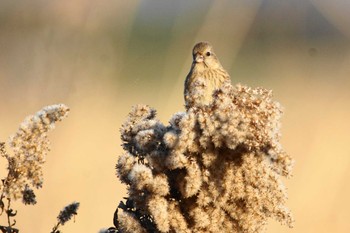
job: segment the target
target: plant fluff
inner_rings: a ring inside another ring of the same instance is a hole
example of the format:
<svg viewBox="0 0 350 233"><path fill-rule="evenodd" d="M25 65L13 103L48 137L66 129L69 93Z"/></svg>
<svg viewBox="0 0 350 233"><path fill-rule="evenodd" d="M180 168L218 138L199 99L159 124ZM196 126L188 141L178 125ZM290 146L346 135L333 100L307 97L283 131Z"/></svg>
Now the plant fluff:
<svg viewBox="0 0 350 233"><path fill-rule="evenodd" d="M47 134L50 130L54 128L56 122L61 120L67 116L69 111L68 107L62 104L58 104L45 107L34 115L28 116L20 126L17 132L11 136L9 142L10 146L13 151L13 155L6 154L3 143L1 155L8 160L8 175L4 180L1 189L4 196L15 200L19 198L24 198L23 201L26 205L36 201L30 201L32 191L31 187L38 188L42 187L43 182L42 165L44 164L46 155L50 149Z"/></svg>
<svg viewBox="0 0 350 233"><path fill-rule="evenodd" d="M199 97L207 85L201 80L196 83L197 87L192 101L194 105L186 111L174 114L166 127L156 117L156 110L144 105L136 105L121 128L121 136L125 152L119 159L116 167L120 180L127 185L128 195L125 202L120 202L114 217L114 228L110 228L108 232L233 232L242 233L263 232L268 219L272 218L291 227L293 222L291 214L285 206L287 195L280 177L290 177L293 163L292 159L282 148L280 141L280 119L282 112L280 104L272 100L272 92L262 88L253 89L246 86L228 84L213 93L213 102L208 105L204 105L197 101L196 93Z"/></svg>
<svg viewBox="0 0 350 233"><path fill-rule="evenodd" d="M17 215L17 211L13 210L11 206L11 202L21 199L25 205L33 205L37 203L34 188L37 189L41 188L43 184L43 172L42 167L45 162L46 155L50 149L50 144L47 133L55 127L55 123L62 120L68 115L69 109L65 104L57 104L45 107L33 115L28 116L20 126L17 132L9 138L9 145L12 150L10 154L6 150L4 142L0 142L0 155L6 159L8 163L7 170L7 176L1 179L0 188L0 216L5 212L7 216L7 224L0 223L0 231L5 233L15 233L20 231L15 228L16 220L12 219Z"/></svg>

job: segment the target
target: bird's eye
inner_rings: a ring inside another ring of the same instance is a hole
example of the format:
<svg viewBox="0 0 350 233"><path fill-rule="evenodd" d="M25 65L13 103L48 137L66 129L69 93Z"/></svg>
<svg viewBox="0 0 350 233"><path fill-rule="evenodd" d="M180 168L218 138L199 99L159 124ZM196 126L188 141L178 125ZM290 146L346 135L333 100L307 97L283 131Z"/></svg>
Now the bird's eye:
<svg viewBox="0 0 350 233"><path fill-rule="evenodd" d="M206 54L206 56L210 56L212 54L208 51Z"/></svg>

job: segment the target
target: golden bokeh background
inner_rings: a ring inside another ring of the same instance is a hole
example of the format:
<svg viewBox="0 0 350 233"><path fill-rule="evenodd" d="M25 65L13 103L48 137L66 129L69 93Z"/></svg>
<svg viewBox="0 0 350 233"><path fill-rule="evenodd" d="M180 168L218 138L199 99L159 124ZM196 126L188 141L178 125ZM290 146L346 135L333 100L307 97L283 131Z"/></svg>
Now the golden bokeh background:
<svg viewBox="0 0 350 233"><path fill-rule="evenodd" d="M27 115L32 114L44 106L56 103L64 103L72 109L68 118L58 124L56 129L50 134L52 149L44 166L44 187L36 192L38 203L34 206L24 206L20 201L14 205L18 211L17 226L24 233L42 233L51 231L61 207L78 200L81 204L75 223L69 222L62 228L62 232L98 232L100 228L112 226L113 213L119 202L126 193L125 188L117 179L114 169L118 156L122 153L119 128L132 106L139 103L148 104L157 109L159 117L165 124L173 113L183 110L183 82L191 65L191 48L196 42L204 40L212 43L223 65L230 72L233 83L240 83L273 89L276 98L285 108L282 128L284 148L296 159L293 179L285 180L289 195L288 205L292 211L296 220L294 229L290 229L270 220L267 232L272 233L282 232L309 233L347 232L350 228L350 204L349 200L350 158L350 2L346 0L329 1L325 0L223 0L219 1L205 0L145 0L141 1L101 0L50 0L0 0L0 141L6 141ZM0 158L1 175L5 175L6 161ZM2 215L0 224L7 224Z"/></svg>

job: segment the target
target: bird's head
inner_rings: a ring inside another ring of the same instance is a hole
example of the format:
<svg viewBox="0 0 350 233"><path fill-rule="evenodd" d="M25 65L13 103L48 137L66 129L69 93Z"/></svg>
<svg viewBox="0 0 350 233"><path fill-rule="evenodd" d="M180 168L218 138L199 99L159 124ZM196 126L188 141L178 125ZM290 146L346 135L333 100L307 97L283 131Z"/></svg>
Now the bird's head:
<svg viewBox="0 0 350 233"><path fill-rule="evenodd" d="M213 50L212 46L207 42L199 42L194 46L192 54L193 56L193 64L204 68L208 68L210 69L220 67L221 65Z"/></svg>

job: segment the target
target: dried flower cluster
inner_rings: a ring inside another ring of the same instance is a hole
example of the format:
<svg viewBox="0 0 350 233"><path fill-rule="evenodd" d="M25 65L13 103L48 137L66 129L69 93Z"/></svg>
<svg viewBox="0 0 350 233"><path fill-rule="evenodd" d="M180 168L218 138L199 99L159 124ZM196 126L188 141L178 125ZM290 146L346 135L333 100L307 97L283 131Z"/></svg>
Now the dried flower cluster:
<svg viewBox="0 0 350 233"><path fill-rule="evenodd" d="M46 133L55 127L55 122L62 120L67 115L69 110L68 107L62 104L58 104L45 107L34 115L28 116L20 126L18 130L14 135L10 137L10 146L13 151L13 155L7 154L3 145L1 155L5 157L8 161L8 175L2 187L4 196L17 199L28 195L30 187L40 188L43 182L42 165L45 161L45 157L49 149L49 141Z"/></svg>
<svg viewBox="0 0 350 233"><path fill-rule="evenodd" d="M75 215L77 215L77 211L80 204L79 202L74 202L65 207L64 208L59 214L58 217L57 217L60 223L61 224L63 225L68 221Z"/></svg>
<svg viewBox="0 0 350 233"><path fill-rule="evenodd" d="M232 232L243 233L262 232L269 218L273 218L291 227L293 220L285 204L287 196L280 177L290 177L293 161L291 157L284 152L280 143L280 118L282 113L280 105L272 99L272 92L261 88L252 89L246 86L227 84L213 94L213 101L208 106L196 101L206 87L205 82L199 80L193 96L193 105L185 112L175 114L171 119L168 126L163 125L156 117L156 111L148 106L140 105L134 107L121 129L121 135L126 153L119 158L117 166L118 177L128 186L128 196L125 202L121 202L116 212L114 222L115 228L110 228L107 232Z"/></svg>
<svg viewBox="0 0 350 233"><path fill-rule="evenodd" d="M51 232L52 233L60 233L59 227L67 222L73 217L76 215L77 215L77 211L79 207L80 203L78 202L74 202L64 207L60 212L57 218L58 220L57 224L54 226Z"/></svg>
<svg viewBox="0 0 350 233"><path fill-rule="evenodd" d="M28 116L20 126L18 130L14 135L10 137L9 145L13 152L12 154L7 153L4 142L0 143L0 155L8 160L8 172L6 177L2 181L0 188L1 195L0 200L1 213L6 212L8 219L8 227L0 226L0 230L8 232L18 232L18 230L12 227L15 225L15 220L12 224L11 218L15 216L17 212L10 208L11 202L21 198L24 204L36 204L36 198L33 189L42 187L43 179L42 166L45 161L45 157L50 148L49 147L49 141L47 135L48 131L54 128L56 122L61 120L66 117L69 111L68 107L62 104L58 104L45 107L34 115ZM5 198L7 201L7 206L4 202Z"/></svg>

